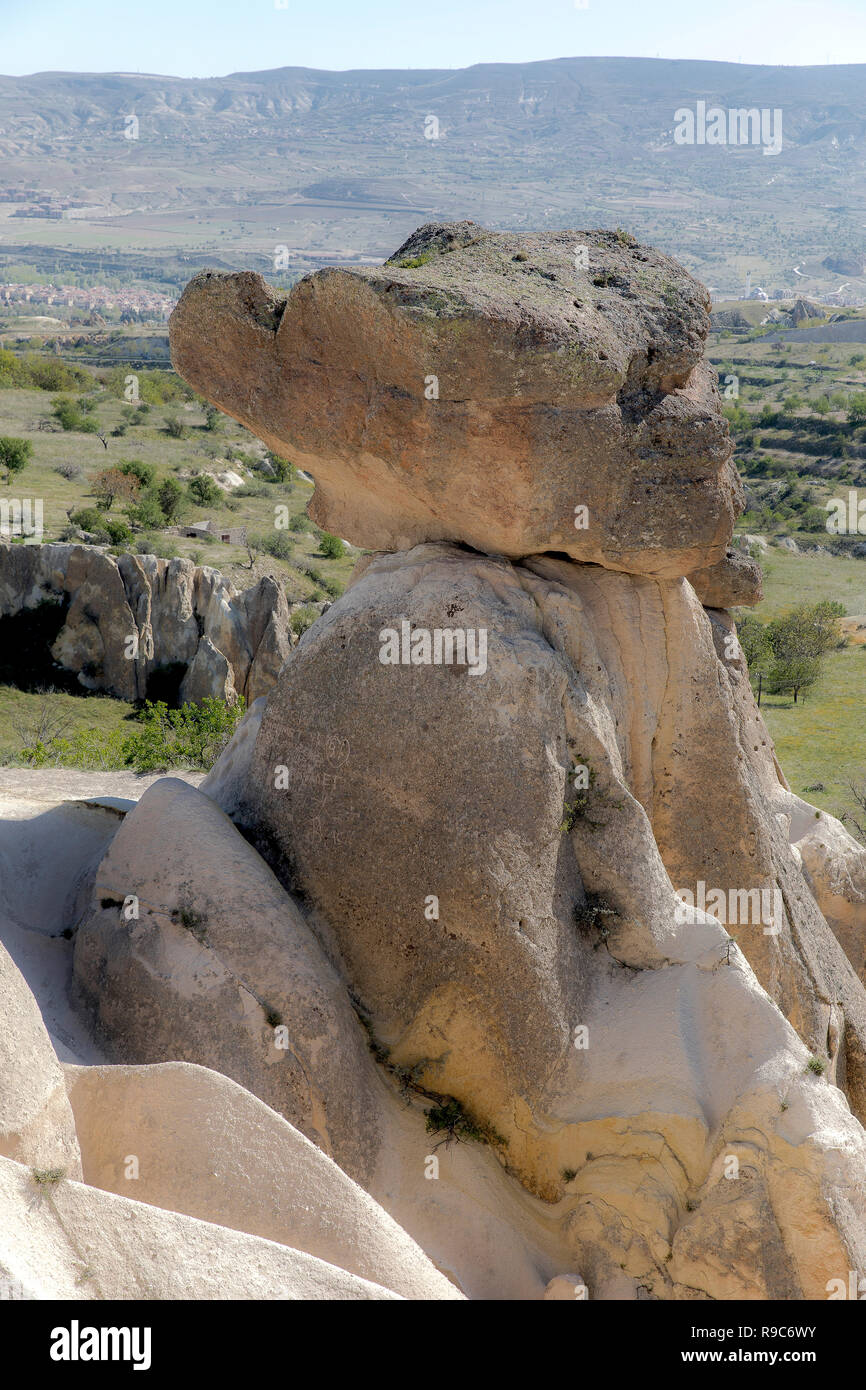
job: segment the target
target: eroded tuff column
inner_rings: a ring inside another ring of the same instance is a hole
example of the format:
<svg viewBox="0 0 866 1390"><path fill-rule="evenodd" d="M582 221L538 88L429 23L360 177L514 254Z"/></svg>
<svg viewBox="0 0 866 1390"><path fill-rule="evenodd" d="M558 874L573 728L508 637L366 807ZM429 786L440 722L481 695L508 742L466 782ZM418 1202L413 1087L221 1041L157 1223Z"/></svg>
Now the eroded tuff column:
<svg viewBox="0 0 866 1390"><path fill-rule="evenodd" d="M210 784L289 888L301 894L310 920L408 1096L456 1098L512 1175L545 1201L563 1199L563 1228L598 1297L632 1296L639 1283L655 1297L818 1297L849 1260L862 1259L866 1138L837 1081L863 1115L864 991L818 909L778 819L779 776L722 609L760 597L760 571L728 551L742 496L712 375L702 359L709 297L676 262L612 233L499 234L465 223L423 227L381 268L316 273L281 300L256 275L200 275L186 290L170 324L175 364L191 385L315 475L314 517L357 544L385 552L361 562L348 592L292 651L260 721ZM688 917L678 895L702 884L739 904L757 894L758 915L723 923L699 908Z"/></svg>

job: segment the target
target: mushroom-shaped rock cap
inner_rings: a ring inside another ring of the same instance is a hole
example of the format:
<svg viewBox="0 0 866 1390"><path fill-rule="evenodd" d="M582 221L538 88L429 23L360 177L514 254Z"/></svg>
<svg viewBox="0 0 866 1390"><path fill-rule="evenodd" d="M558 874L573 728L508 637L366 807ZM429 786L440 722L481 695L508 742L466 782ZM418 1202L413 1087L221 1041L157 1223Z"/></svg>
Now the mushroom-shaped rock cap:
<svg viewBox="0 0 866 1390"><path fill-rule="evenodd" d="M175 368L197 391L316 477L311 514L320 525L362 546L392 551L443 538L511 557L551 550L616 569L674 577L721 561L743 498L713 373L701 356L709 324L707 291L675 261L618 233L565 231L530 235L492 231L464 222L424 225L383 266L319 271L297 282L286 299L253 273L201 273L188 285L169 322Z"/></svg>

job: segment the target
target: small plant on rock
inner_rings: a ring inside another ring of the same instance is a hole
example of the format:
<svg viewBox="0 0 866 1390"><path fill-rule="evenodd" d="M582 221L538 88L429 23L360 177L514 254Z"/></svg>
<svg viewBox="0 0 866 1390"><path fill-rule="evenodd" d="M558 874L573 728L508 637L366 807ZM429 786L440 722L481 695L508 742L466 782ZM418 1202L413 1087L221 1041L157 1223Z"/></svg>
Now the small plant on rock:
<svg viewBox="0 0 866 1390"><path fill-rule="evenodd" d="M575 793L572 801L566 804L564 816L559 828L561 834L569 833L580 823L593 830L604 826L606 822L592 819L589 814L590 807L593 802L593 790L597 781L595 770L583 755L576 755L571 775ZM608 800L606 804L612 807L619 805L618 801Z"/></svg>
<svg viewBox="0 0 866 1390"><path fill-rule="evenodd" d="M198 942L204 943L206 937L207 923L206 916L196 911L190 897L182 898L178 907L171 913L172 921L179 921L181 925L193 935Z"/></svg>
<svg viewBox="0 0 866 1390"><path fill-rule="evenodd" d="M61 1167L56 1168L42 1169L33 1168L31 1171L31 1177L33 1181L38 1187L46 1189L56 1187L66 1176L66 1169Z"/></svg>
<svg viewBox="0 0 866 1390"><path fill-rule="evenodd" d="M485 1144L504 1144L504 1140L492 1127L476 1120L467 1112L456 1098L446 1098L426 1112L426 1130L430 1133L444 1133L444 1138L439 1142L447 1145L456 1140L473 1141Z"/></svg>
<svg viewBox="0 0 866 1390"><path fill-rule="evenodd" d="M616 910L602 894L587 893L584 902L575 904L573 914L575 924L580 930L598 932L602 940L606 940L610 933L610 929L617 914Z"/></svg>

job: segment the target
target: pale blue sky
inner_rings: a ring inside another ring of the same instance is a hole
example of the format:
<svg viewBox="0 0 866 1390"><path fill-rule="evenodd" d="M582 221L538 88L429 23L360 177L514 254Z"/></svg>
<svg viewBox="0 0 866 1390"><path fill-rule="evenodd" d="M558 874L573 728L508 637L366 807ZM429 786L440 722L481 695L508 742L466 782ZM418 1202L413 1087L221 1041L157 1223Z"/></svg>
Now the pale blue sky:
<svg viewBox="0 0 866 1390"><path fill-rule="evenodd" d="M203 77L286 65L336 69L460 67L479 62L512 62L587 55L714 59L747 63L810 64L866 62L866 0L605 0L540 0L0 0L0 72L13 75L49 70L101 72L136 71Z"/></svg>

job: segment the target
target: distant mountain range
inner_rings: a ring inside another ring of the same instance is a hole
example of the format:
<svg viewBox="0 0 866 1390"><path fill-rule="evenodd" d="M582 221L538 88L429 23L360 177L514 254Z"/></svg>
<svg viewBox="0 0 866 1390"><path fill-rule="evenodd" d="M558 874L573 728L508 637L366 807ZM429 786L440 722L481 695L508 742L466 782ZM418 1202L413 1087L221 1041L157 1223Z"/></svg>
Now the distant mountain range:
<svg viewBox="0 0 866 1390"><path fill-rule="evenodd" d="M497 227L621 226L675 254L721 294L736 294L749 270L766 287L811 293L834 287L834 273L820 263L832 254L862 259L866 245L866 65L799 68L643 59L567 58L536 63L480 65L461 70L328 72L293 68L200 80L133 74L44 74L0 78L0 202L17 198L19 216L0 223L4 246L25 241L42 222L20 216L36 193L56 201L50 244L68 247L76 222L104 229L105 247L146 246L154 256L181 251L216 253L234 264L284 242L298 261L387 255L420 220L471 217ZM765 113L764 137L781 112L781 151L767 156L761 144L733 144L742 126L727 113L750 109ZM693 113L695 144L677 143L688 136L684 111Z"/></svg>

